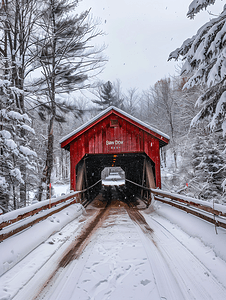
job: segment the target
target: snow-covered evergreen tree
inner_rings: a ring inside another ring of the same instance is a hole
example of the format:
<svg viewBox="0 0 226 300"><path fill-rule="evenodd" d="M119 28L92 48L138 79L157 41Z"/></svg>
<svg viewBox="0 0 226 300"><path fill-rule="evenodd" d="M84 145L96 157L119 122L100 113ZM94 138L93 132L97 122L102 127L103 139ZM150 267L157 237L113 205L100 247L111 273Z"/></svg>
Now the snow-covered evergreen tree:
<svg viewBox="0 0 226 300"><path fill-rule="evenodd" d="M199 29L195 35L184 42L181 47L177 49L170 54L169 59L177 59L180 57L183 59L184 63L181 74L190 74L192 75L186 84L185 88L202 85L206 87L205 91L199 98L196 103L201 109L197 115L193 120L192 125L204 119L209 119L209 127L212 129L221 127L226 132L226 118L225 114L226 110L226 45L225 41L226 23L226 4L218 17L213 18ZM215 0L194 0L189 7L188 17L193 18L195 14L209 5L215 3Z"/></svg>
<svg viewBox="0 0 226 300"><path fill-rule="evenodd" d="M30 88L26 79L30 70L29 68L34 58L31 54L32 35L38 16L36 9L39 1L31 0L21 1L13 0L11 1L2 1L0 11L0 59L1 73L0 95L1 118L1 131L2 157L4 159L2 174L7 174L4 180L7 184L6 195L8 199L6 202L6 209L12 209L8 205L9 196L13 195L14 201L14 208L26 205L26 200L27 192L30 180L33 175L33 156L35 154L29 145L31 136L35 133L29 125L31 120L26 113L28 103L27 101ZM12 150L9 145L14 146ZM13 178L12 174L16 174Z"/></svg>
<svg viewBox="0 0 226 300"><path fill-rule="evenodd" d="M34 136L34 131L30 126L31 120L26 113L21 113L15 103L14 91L14 87L10 85L10 82L5 80L1 80L0 93L0 159L1 163L0 168L0 208L5 212L26 205L26 195L22 200L19 189L20 185L28 182L28 176L33 175L33 171L36 166L35 159L37 155L32 149L30 143L32 134ZM27 178L21 172L22 165Z"/></svg>
<svg viewBox="0 0 226 300"><path fill-rule="evenodd" d="M205 136L198 136L192 150L193 153L192 158L193 158L192 163L194 170L195 181L199 182L199 188L200 190L199 197L209 201L213 199L220 201L222 197L223 193L222 184L224 178L226 174L224 157L219 150L217 145L212 135L207 135Z"/></svg>
<svg viewBox="0 0 226 300"><path fill-rule="evenodd" d="M189 9L187 15L190 18L194 18L195 14L196 14L202 10L207 8L210 5L215 3L215 0L193 0L189 6Z"/></svg>

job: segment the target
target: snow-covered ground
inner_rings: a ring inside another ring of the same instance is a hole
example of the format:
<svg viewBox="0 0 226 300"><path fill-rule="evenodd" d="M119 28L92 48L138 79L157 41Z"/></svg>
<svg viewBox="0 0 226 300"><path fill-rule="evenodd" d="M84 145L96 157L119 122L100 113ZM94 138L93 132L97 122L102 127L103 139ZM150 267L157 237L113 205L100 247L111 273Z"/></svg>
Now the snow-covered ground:
<svg viewBox="0 0 226 300"><path fill-rule="evenodd" d="M53 184L52 186L54 195L57 197L57 196L61 196L62 194L66 194L70 192L70 184Z"/></svg>
<svg viewBox="0 0 226 300"><path fill-rule="evenodd" d="M79 204L68 208L16 236L6 240L0 244L0 258L1 268L4 273L1 277L0 294L0 300L13 299L32 299L38 295L37 299L59 300L80 299L107 300L120 299L184 300L205 300L226 300L226 279L225 275L226 267L226 230L217 228L217 234L213 225L177 209L157 201L147 210L141 211L146 221L131 220L125 207L120 203L110 208L109 212L101 227L97 229L92 238L81 255L72 261L64 268L60 268L41 294L38 293L57 267L61 258L75 238L98 210L92 206L89 213L83 213ZM64 224L62 219L68 219Z"/></svg>
<svg viewBox="0 0 226 300"><path fill-rule="evenodd" d="M120 185L124 185L125 183L125 179L124 179L117 173L110 173L106 178L102 180L102 185L107 186Z"/></svg>
<svg viewBox="0 0 226 300"><path fill-rule="evenodd" d="M102 185L107 186L118 186L123 185L125 184L125 180L121 179L119 180L102 180Z"/></svg>
<svg viewBox="0 0 226 300"><path fill-rule="evenodd" d="M56 232L59 232L65 226L79 216L83 213L84 209L81 204L73 204L68 207L60 212L53 215L49 217L45 220L25 230L19 234L13 236L7 239L0 243L0 276L13 267L17 263L21 260L34 249L44 242ZM6 227L6 231L7 229L10 227Z"/></svg>

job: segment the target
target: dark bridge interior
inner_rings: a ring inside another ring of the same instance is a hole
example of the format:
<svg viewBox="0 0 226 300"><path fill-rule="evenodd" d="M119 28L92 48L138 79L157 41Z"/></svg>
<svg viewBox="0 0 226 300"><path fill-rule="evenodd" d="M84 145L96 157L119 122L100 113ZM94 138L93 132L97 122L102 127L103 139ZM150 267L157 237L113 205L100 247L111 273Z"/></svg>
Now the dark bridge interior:
<svg viewBox="0 0 226 300"><path fill-rule="evenodd" d="M144 153L128 153L126 154L108 154L86 155L79 163L76 168L76 174L77 190L82 190L87 188L91 186L101 179L101 174L102 170L106 167L121 167L125 172L125 178L140 185L148 187L155 187L155 166L153 161ZM142 197L144 192L141 188L127 181L126 182L126 188L131 189L136 196ZM92 190L87 190L85 197L91 200L90 197L95 197L100 191L102 187L101 181L99 184L95 186ZM151 184L150 179L150 172L153 178Z"/></svg>

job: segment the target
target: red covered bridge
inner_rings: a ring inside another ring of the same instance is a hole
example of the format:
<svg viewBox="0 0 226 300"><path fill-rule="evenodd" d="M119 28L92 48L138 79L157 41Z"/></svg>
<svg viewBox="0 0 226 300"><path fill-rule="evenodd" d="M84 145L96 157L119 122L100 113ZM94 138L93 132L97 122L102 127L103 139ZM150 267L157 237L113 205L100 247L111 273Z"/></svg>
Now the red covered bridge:
<svg viewBox="0 0 226 300"><path fill-rule="evenodd" d="M160 148L169 143L169 137L165 134L145 123L115 107L109 107L92 119L60 140L61 147L70 151L71 175L71 190L80 190L92 185L101 178L101 172L105 167L120 166L125 172L126 179L148 187L157 187L161 188L160 159Z"/></svg>

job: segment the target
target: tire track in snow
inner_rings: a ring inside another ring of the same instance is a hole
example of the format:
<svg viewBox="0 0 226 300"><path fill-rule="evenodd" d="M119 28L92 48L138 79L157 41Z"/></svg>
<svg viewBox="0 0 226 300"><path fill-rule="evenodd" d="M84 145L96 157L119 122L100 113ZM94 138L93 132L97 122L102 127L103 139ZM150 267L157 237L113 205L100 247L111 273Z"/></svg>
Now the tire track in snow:
<svg viewBox="0 0 226 300"><path fill-rule="evenodd" d="M111 201L108 201L105 206L104 208L99 208L97 214L94 214L94 216L91 221L86 224L82 230L79 236L77 237L76 238L74 242L72 242L68 248L62 256L59 262L57 267L54 271L49 277L38 292L32 299L34 300L37 299L41 299L43 298L45 293L45 289L50 285L51 286L53 281L55 281L61 275L62 271L62 269L66 268L72 261L78 259L78 258L89 243L92 235L95 231L101 224L105 218L108 213L110 202Z"/></svg>
<svg viewBox="0 0 226 300"><path fill-rule="evenodd" d="M161 300L157 290L152 270L150 268L149 262L136 228L127 213L124 207L125 204L121 203L119 208L111 207L109 214L102 224L102 227L97 230L93 236L91 241L77 261L76 260L63 269L61 282L56 281L45 296L39 299L57 300L68 299L112 300L119 299L136 299L143 300L150 299Z"/></svg>
<svg viewBox="0 0 226 300"><path fill-rule="evenodd" d="M98 247L100 247L104 260L99 263L99 268L95 267L95 262L90 269L94 269L96 274L99 270L100 277L96 284L93 285L93 288L88 291L87 298L91 300L124 299L147 299L146 292L148 296L151 292L155 299L160 299L156 292L153 275L152 277L150 273L150 267L147 269L146 255L139 250L139 254L136 251L134 258L131 252L135 244L131 246L134 242L129 240L133 238L137 248L143 247L140 241L139 236L135 237L136 233L136 229L128 216L124 207L126 205L120 202L121 207L114 211L111 209L110 213L103 225L105 231L109 229L108 233L114 237L115 242L114 246L108 246L108 241L106 241L104 234L99 233L100 237ZM121 258L120 255L126 255L125 247L130 253L128 255L128 261ZM106 273L104 277L101 276L104 268L107 264L109 269ZM70 299L76 296L78 288ZM123 233L115 232L119 230L120 227ZM111 245L112 241L109 236L109 243ZM140 246L138 245L137 238L139 239ZM147 284L152 284L151 289ZM125 229L128 241L126 241ZM138 287L138 295L136 290L134 289ZM86 299L84 294L84 297L78 299ZM140 260L139 255L141 256L143 260ZM137 284L132 284L134 280ZM143 290L143 294L141 294L141 289ZM146 267L142 270L144 266Z"/></svg>
<svg viewBox="0 0 226 300"><path fill-rule="evenodd" d="M157 243L156 242L153 237L155 231L149 226L144 217L135 207L129 206L127 209L127 213L137 226L137 229L142 241L146 251L149 262L151 266L160 297L160 299L175 300L180 300L184 299L183 294L177 281L164 259L163 259Z"/></svg>
<svg viewBox="0 0 226 300"><path fill-rule="evenodd" d="M144 235L144 238L148 239L152 242L149 243L151 248L146 250L149 252L152 248L152 258L150 261L154 269L157 286L158 284L158 276L162 277L158 269L162 267L165 274L168 278L165 278L166 282L168 281L171 273L182 294L182 299L199 299L212 300L219 299L224 300L226 296L226 289L216 279L211 273L197 258L192 252L188 249L165 228L160 223L156 227L155 221L151 222L150 221L152 229L147 223L145 219L140 222L141 217L139 216L140 212L133 208L128 208L127 210L130 216L139 227ZM175 299L171 288L172 284L171 282L170 289L164 293L166 293L164 297L168 299ZM154 263L157 259L159 266ZM159 282L162 287L162 278ZM156 246L153 250L152 244ZM167 269L170 271L167 276ZM149 226L150 230L146 230ZM159 290L163 290L160 286Z"/></svg>

